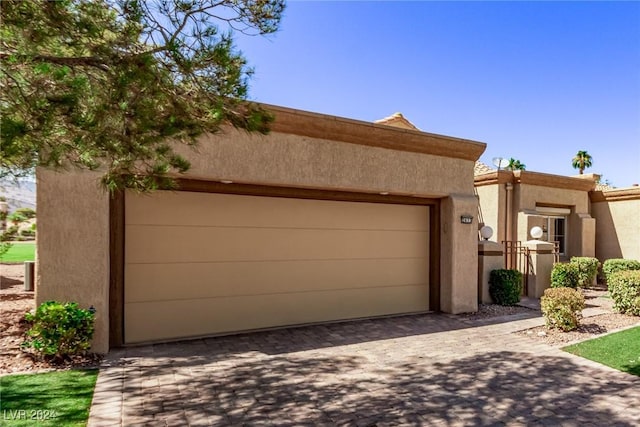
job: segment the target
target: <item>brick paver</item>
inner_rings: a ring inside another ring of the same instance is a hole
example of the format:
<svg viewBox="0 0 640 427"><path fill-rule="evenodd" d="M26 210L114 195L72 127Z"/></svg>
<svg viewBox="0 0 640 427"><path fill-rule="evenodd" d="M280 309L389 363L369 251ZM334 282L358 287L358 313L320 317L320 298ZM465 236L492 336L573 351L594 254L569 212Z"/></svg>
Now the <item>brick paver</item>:
<svg viewBox="0 0 640 427"><path fill-rule="evenodd" d="M234 336L121 349L110 353L100 374L91 411L89 426L177 426L242 425L257 426L342 425L365 426L410 425L457 426L503 425L516 426L640 426L640 379L576 357L512 332L541 324L541 318L515 317L479 322L448 315L428 314L304 327Z"/></svg>

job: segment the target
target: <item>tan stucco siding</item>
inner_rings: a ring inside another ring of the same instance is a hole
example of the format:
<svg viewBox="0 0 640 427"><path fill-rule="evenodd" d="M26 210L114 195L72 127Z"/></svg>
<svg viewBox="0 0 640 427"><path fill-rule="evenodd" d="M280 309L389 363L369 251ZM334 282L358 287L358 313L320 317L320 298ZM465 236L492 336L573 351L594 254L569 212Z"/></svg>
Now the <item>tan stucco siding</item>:
<svg viewBox="0 0 640 427"><path fill-rule="evenodd" d="M516 203L519 210L535 210L537 205L544 204L549 205L568 206L573 207L572 213L589 213L589 201L588 192L584 191L539 186L533 185L521 184L516 187Z"/></svg>
<svg viewBox="0 0 640 427"><path fill-rule="evenodd" d="M595 228L590 215L590 202L588 192L583 190L567 189L524 184L514 186L514 209L517 220L515 240L526 241L532 239L529 233L532 226L541 225L541 215L536 213L536 208L540 206L563 207L570 209L570 213L567 217L567 228L565 253L567 258L574 256L594 256L595 238Z"/></svg>
<svg viewBox="0 0 640 427"><path fill-rule="evenodd" d="M497 184L488 185L476 187L476 191L478 196L481 214L484 225L492 227L493 235L490 240L498 242L504 240L504 233L505 229L504 224L504 211L505 207L501 194L504 190L501 191L503 185Z"/></svg>
<svg viewBox="0 0 640 427"><path fill-rule="evenodd" d="M231 130L227 130L225 134L210 136L202 139L197 149L197 155L193 154L188 147L180 146L179 150L192 161L192 167L188 175L194 178L213 180L232 180L239 183L262 184L338 190L372 192L388 192L405 195L416 195L426 197L443 197L452 193L471 194L473 182L473 161L354 144L285 134L275 133L266 136Z"/></svg>
<svg viewBox="0 0 640 427"><path fill-rule="evenodd" d="M453 195L442 201L442 219L443 223L441 249L441 307L443 311L450 313L477 312L478 295L477 282L478 261L477 240L478 242L477 199L472 195ZM462 224L461 215L469 215L474 218L472 224Z"/></svg>
<svg viewBox="0 0 640 427"><path fill-rule="evenodd" d="M640 211L640 199L630 200L604 201L592 203L592 214L596 221L596 257L601 261L613 258L623 258L640 260L640 222L638 218Z"/></svg>
<svg viewBox="0 0 640 427"><path fill-rule="evenodd" d="M92 351L103 353L108 350L109 276L109 214L107 193L100 188L99 174L87 172L70 172L58 173L38 168L36 176L37 182L38 226L36 304L50 300L78 302L81 307L87 308L93 305L96 309L96 323Z"/></svg>

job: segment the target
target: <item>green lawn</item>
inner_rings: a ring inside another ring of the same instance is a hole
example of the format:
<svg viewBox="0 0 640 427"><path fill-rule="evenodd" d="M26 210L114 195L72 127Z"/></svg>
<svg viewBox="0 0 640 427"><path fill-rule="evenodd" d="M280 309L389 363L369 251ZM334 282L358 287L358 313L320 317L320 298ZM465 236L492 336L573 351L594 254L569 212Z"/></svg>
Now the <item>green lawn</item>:
<svg viewBox="0 0 640 427"><path fill-rule="evenodd" d="M32 242L25 243L21 242L16 242L18 243L13 243L11 247L7 253L0 257L0 261L5 262L14 262L35 261L35 254L36 244Z"/></svg>
<svg viewBox="0 0 640 427"><path fill-rule="evenodd" d="M94 370L78 370L51 372L39 374L11 375L0 377L0 425L5 426L85 426L87 422L98 371Z"/></svg>
<svg viewBox="0 0 640 427"><path fill-rule="evenodd" d="M640 326L583 342L563 348L564 351L592 360L625 372L640 376Z"/></svg>

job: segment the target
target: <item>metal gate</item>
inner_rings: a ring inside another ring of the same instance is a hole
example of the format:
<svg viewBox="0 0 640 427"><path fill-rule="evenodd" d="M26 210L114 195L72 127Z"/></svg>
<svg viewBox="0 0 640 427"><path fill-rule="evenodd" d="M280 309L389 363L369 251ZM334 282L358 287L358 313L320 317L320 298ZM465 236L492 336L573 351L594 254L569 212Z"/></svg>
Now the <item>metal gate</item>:
<svg viewBox="0 0 640 427"><path fill-rule="evenodd" d="M522 296L528 296L528 277L531 270L531 258L530 251L527 247L523 246L521 241L503 241L504 249L504 264L506 269L516 269L522 273Z"/></svg>
<svg viewBox="0 0 640 427"><path fill-rule="evenodd" d="M532 268L531 250L523 245L521 241L502 241L504 248L504 264L506 269L516 269L522 273L522 296L528 296L528 278ZM554 258L554 263L559 262L559 242L550 242L554 244L553 252Z"/></svg>

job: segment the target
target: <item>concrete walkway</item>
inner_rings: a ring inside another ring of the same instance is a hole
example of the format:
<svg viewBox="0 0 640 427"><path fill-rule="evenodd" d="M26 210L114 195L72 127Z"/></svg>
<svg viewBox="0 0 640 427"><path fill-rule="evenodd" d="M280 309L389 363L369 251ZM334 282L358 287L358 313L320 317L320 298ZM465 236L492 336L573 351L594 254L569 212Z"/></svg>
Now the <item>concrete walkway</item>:
<svg viewBox="0 0 640 427"><path fill-rule="evenodd" d="M100 374L88 426L194 426L217 425L280 426L325 425L385 426L389 425L428 426L540 425L545 426L640 426L640 379L571 355L513 332L542 324L539 314L532 311L531 318L522 315L482 322L452 316L431 314L359 321L124 349L110 353Z"/></svg>

